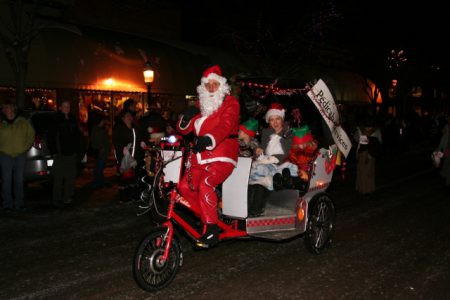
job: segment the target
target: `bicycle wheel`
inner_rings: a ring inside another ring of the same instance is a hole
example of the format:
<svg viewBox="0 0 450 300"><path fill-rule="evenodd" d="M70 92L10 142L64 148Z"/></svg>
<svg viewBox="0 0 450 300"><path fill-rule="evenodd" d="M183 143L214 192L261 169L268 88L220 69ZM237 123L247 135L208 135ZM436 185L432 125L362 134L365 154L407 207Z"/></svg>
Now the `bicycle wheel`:
<svg viewBox="0 0 450 300"><path fill-rule="evenodd" d="M308 210L308 221L304 238L305 247L313 254L321 254L325 249L331 245L335 224L335 208L330 196L324 193L322 193L315 196L310 202Z"/></svg>
<svg viewBox="0 0 450 300"><path fill-rule="evenodd" d="M134 278L138 285L144 290L152 292L162 289L171 283L175 277L180 266L182 266L183 260L183 255L178 238L174 236L169 253L168 259L162 262L162 257L164 253L164 249L167 241L163 240L167 230L164 228L157 228L149 234L142 240L137 249L134 257L133 266L133 272Z"/></svg>

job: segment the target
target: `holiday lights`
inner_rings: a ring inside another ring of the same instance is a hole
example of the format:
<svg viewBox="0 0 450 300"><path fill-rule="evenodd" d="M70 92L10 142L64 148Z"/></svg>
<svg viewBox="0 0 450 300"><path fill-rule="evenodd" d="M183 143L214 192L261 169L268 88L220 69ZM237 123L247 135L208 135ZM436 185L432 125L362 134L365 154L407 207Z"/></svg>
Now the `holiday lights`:
<svg viewBox="0 0 450 300"><path fill-rule="evenodd" d="M269 84L262 84L255 82L246 82L238 81L237 84L241 86L247 86L251 88L258 89L262 89L263 95L259 95L260 98L264 98L267 94L271 93L275 95L282 96L290 96L298 94L304 94L308 92L310 88L283 88L275 87L275 86L278 82L276 79L273 83Z"/></svg>

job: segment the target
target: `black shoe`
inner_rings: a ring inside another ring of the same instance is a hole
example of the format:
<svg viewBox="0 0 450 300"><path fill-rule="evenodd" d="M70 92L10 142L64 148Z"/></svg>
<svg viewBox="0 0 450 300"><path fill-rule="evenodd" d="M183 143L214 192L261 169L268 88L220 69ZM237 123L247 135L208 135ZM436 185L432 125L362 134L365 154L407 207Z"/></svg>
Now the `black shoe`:
<svg viewBox="0 0 450 300"><path fill-rule="evenodd" d="M273 186L274 190L278 191L279 190L283 189L283 178L282 174L278 173L276 173L273 177Z"/></svg>
<svg viewBox="0 0 450 300"><path fill-rule="evenodd" d="M282 171L282 174L283 186L288 189L292 189L293 187L292 176L291 178L290 170L288 168L284 168Z"/></svg>
<svg viewBox="0 0 450 300"><path fill-rule="evenodd" d="M206 231L203 236L200 237L198 241L196 241L196 246L200 248L209 248L214 246L218 244L219 240L219 232L217 224L208 224L206 230Z"/></svg>

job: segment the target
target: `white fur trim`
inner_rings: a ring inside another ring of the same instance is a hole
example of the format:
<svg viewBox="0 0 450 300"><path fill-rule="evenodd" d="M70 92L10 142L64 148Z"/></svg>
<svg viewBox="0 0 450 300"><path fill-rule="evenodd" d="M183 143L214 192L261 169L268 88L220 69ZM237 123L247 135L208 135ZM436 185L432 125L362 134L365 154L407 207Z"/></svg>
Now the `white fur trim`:
<svg viewBox="0 0 450 300"><path fill-rule="evenodd" d="M214 138L215 137L210 134L206 134L205 136L207 136L211 138L212 144L212 145L205 148L208 150L213 150L216 146L216 142Z"/></svg>
<svg viewBox="0 0 450 300"><path fill-rule="evenodd" d="M207 116L202 116L204 117L201 117L195 120L195 121L194 125L196 134L199 135L199 133L201 129L201 127L204 121L206 120Z"/></svg>
<svg viewBox="0 0 450 300"><path fill-rule="evenodd" d="M265 119L268 124L269 122L269 118L272 116L280 116L283 120L285 116L285 112L284 110L274 109L269 109L266 114Z"/></svg>
<svg viewBox="0 0 450 300"><path fill-rule="evenodd" d="M211 79L218 81L220 84L224 84L228 81L227 80L226 78L215 73L211 73L206 77L202 77L201 79L201 83L204 84L209 83L207 82Z"/></svg>
<svg viewBox="0 0 450 300"><path fill-rule="evenodd" d="M201 158L201 154L199 153L196 154L197 160L197 162L201 165L219 161L223 162L227 162L232 164L236 167L238 162L228 157L216 157L202 160Z"/></svg>

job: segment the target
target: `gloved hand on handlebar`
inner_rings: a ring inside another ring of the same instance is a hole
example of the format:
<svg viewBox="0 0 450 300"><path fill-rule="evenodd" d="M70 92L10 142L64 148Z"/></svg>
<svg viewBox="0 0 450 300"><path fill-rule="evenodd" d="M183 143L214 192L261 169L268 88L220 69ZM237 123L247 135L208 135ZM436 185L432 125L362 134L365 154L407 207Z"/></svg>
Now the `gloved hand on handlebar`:
<svg viewBox="0 0 450 300"><path fill-rule="evenodd" d="M206 136L200 136L202 137L198 137L196 142L194 146L192 147L192 151L195 153L201 152L205 150L208 146L212 145L212 141L210 137Z"/></svg>
<svg viewBox="0 0 450 300"><path fill-rule="evenodd" d="M180 125L183 127L185 127L194 116L200 112L200 110L195 106L190 106L183 112L182 116L182 120Z"/></svg>

